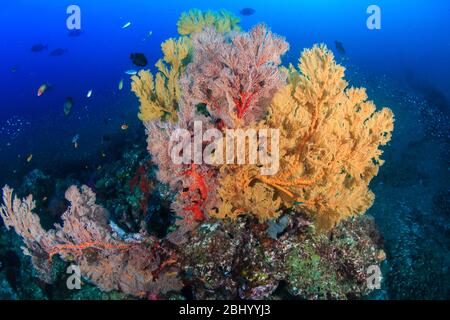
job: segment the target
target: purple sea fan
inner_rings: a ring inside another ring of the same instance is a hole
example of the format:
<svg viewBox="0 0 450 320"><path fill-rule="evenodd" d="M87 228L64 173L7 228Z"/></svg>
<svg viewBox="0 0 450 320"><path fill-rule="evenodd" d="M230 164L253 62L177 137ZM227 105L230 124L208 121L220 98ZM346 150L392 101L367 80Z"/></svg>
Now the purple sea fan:
<svg viewBox="0 0 450 320"><path fill-rule="evenodd" d="M185 96L194 104L202 103L206 104L209 112L217 120L221 120L229 128L246 126L252 122L260 119L265 114L268 105L273 95L286 81L286 75L282 73L278 67L281 62L281 57L288 49L289 45L283 38L273 34L265 25L261 24L246 33L240 33L222 34L210 28L194 36L193 41L194 54L192 63L188 66L186 74L181 81Z"/></svg>

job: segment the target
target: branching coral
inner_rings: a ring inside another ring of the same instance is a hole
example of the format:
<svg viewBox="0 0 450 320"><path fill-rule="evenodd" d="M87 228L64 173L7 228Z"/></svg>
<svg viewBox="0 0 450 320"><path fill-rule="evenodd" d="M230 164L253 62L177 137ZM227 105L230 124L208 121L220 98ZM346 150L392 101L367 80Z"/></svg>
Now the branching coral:
<svg viewBox="0 0 450 320"><path fill-rule="evenodd" d="M248 124L263 117L272 96L285 82L285 75L277 68L281 61L281 56L288 50L288 44L280 37L274 34L263 25L258 25L249 32L228 35L218 32L212 28L208 28L204 31L193 36L194 53L192 62L188 67L186 74L182 81L185 93L194 104L202 103L207 105L209 113L216 119L222 121L228 128L239 127Z"/></svg>
<svg viewBox="0 0 450 320"><path fill-rule="evenodd" d="M176 214L178 228L161 240L142 234L128 235L109 221L107 210L96 204L94 194L88 187L72 187L65 193L70 206L62 216L63 224L45 232L33 211L35 204L31 196L22 200L13 197L11 188L5 187L0 212L7 228L14 228L26 244L25 253L31 256L41 278L51 282L50 270L52 259L55 255L80 266L82 275L105 291L118 290L136 296L161 293L180 288L182 282L178 279L180 248L185 248L185 271L210 283L207 290L225 285L233 297L264 297L273 292L279 280L285 279L296 293L307 298L331 293L331 297L343 297L341 265L351 271L347 261L357 261L365 246L354 248L346 254L347 245L340 246L321 233L306 241L311 219L319 228L328 229L347 217L365 212L373 203L374 197L368 186L382 164L380 147L389 142L393 128L393 114L387 107L378 112L363 88L349 88L344 78L344 68L336 63L332 53L323 45L306 49L300 57L299 68L281 66L281 57L288 49L288 43L263 25L258 25L248 32L238 32L238 19L227 12L216 13L194 10L182 15L177 25L181 38L168 40L162 44L163 58L156 63L158 71L155 76L143 70L133 77L132 90L140 100L140 117L146 129L148 150L158 168L157 179L170 187L171 208ZM359 292L363 293L362 268L369 262L376 262L371 241L366 239L370 251L363 254L369 261L355 263L353 270ZM141 167L130 183L131 188L138 186L147 194L150 183L144 175L146 167ZM261 169L266 164L261 158L260 151L266 151L267 157L278 162L273 175L264 175ZM265 231L267 219L273 224L282 213L286 224L268 238ZM248 131L267 131L266 144L260 140L253 141ZM244 145L244 153L228 155L228 146ZM208 148L214 161L206 163L204 158L198 159ZM232 272L247 281L242 287L229 275ZM231 128L237 140L220 140ZM207 227L214 240L199 239ZM227 150L227 161L219 161L221 148ZM202 252L205 248L212 252L213 261L208 260ZM227 219L224 223L208 223L210 218ZM331 283L318 288L314 283L320 280ZM326 267L326 261L339 263L331 269ZM146 212L148 196L140 204ZM257 152L258 160L246 162ZM211 149L210 142L222 141ZM214 133L212 137L203 132L207 130ZM224 248L220 241L231 244ZM248 213L255 217L239 217ZM321 276L330 271L331 277ZM289 266L286 273L285 260Z"/></svg>
<svg viewBox="0 0 450 320"><path fill-rule="evenodd" d="M178 104L181 97L180 88L178 82L180 75L184 70L185 64L189 56L190 47L189 42L186 38L182 37L177 40L173 39L169 39L162 44L162 49L164 57L155 64L159 71L154 79L153 75L148 71L141 70L138 75L132 77L132 90L140 100L140 109L139 118L143 121L150 121L156 119L163 118L172 122L176 122Z"/></svg>
<svg viewBox="0 0 450 320"><path fill-rule="evenodd" d="M208 27L214 27L218 32L222 32L239 31L240 29L238 25L240 19L228 11L222 10L218 12L209 11L203 12L197 9L193 9L188 12L183 12L177 24L179 34L184 36L193 34L201 32Z"/></svg>
<svg viewBox="0 0 450 320"><path fill-rule="evenodd" d="M258 25L248 32L220 32L213 27L214 15L209 13L192 12L183 16L179 23L190 37L192 58L180 76L181 95L178 106L178 121L170 125L161 121L146 121L150 152L159 168L158 178L165 183L169 183L177 194L173 207L180 217L192 216L197 221L200 217L235 218L241 214L252 213L262 221L277 217L287 208L295 207L308 212L316 217L318 226L328 229L341 219L367 210L373 202L374 196L367 186L382 164L380 146L385 145L390 139L393 128L393 114L387 107L377 112L374 104L368 100L364 89L348 88L344 76L344 68L336 63L332 53L323 45L305 50L301 56L298 71L292 66L280 68L281 58L288 48L288 44L280 37L271 33L265 25ZM170 136L177 129L187 130L194 137L193 120L201 121L207 128L215 128L224 131L228 128L274 128L280 131L279 147L280 161L279 172L271 176L265 176L258 173L261 164L232 165L226 164L211 166L195 163L207 187L199 189L192 176L186 175L192 164L176 165L170 157L172 146ZM199 115L198 106L206 106L207 114Z"/></svg>
<svg viewBox="0 0 450 320"><path fill-rule="evenodd" d="M280 128L280 170L275 176L252 176L258 181L254 185L259 186L259 181L271 187L280 194L273 201L283 200L282 204L286 207L297 206L316 216L318 225L328 229L341 219L355 214L364 212L373 204L374 194L368 189L368 184L377 173L383 162L380 158L382 152L379 148L390 140L393 127L393 115L390 109L385 108L377 112L374 104L368 100L364 89L346 88L347 84L344 78L344 68L336 64L330 51L324 45L305 50L300 60L300 74L291 66L289 70L289 83L275 95L269 108L269 115L265 122L266 126ZM235 187L224 184L219 194L224 195ZM243 208L242 212L253 212L255 207L248 206ZM242 170L238 169L236 175L241 176ZM223 198L230 203L236 203L230 199ZM228 211L227 215L235 215Z"/></svg>
<svg viewBox="0 0 450 320"><path fill-rule="evenodd" d="M55 232L46 232L41 226L39 217L32 212L35 208L35 203L31 196L21 200L13 196L13 190L6 185L3 189L3 203L0 208L0 214L7 229L13 228L21 236L26 246L22 247L24 254L32 257L33 264L41 277L48 282L52 281L48 272L50 265L48 258L48 254L54 247L57 244Z"/></svg>
<svg viewBox="0 0 450 320"><path fill-rule="evenodd" d="M87 187L83 185L81 192L77 187L73 186L66 191L66 199L71 202L68 210L62 215L63 225L55 225L56 229L45 231L41 227L38 216L31 211L36 207L32 197L20 200L16 197L12 198L12 189L6 186L3 190L4 203L1 208L1 215L7 227L13 227L18 234L23 238L26 245L24 252L32 257L34 265L39 272L40 277L46 281L51 282L51 268L52 256L59 254L63 260L72 262L79 266L81 274L105 291L120 290L125 293L137 296L142 296L148 294L158 294L173 289L179 289L180 284L175 278L170 282L159 283L158 277L161 275L166 282L165 273L173 274L170 270L174 260L171 251L162 247L157 240L139 235L121 237L110 227L106 210L95 204L95 194ZM175 286L170 287L168 283Z"/></svg>

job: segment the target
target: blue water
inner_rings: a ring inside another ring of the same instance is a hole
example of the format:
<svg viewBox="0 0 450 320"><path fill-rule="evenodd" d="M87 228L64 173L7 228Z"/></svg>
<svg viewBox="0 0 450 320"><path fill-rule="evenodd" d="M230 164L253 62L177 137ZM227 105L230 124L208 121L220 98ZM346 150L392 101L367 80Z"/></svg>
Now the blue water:
<svg viewBox="0 0 450 320"><path fill-rule="evenodd" d="M449 190L448 147L448 121L450 94L450 3L445 0L428 1L424 0L292 1L287 0L267 1L139 1L135 0L121 1L25 1L2 1L0 12L0 47L0 183L18 184L25 174L35 168L62 177L83 167L93 168L105 161L113 160L119 151L101 139L107 134L114 141L133 143L136 136L143 135L143 129L137 118L138 102L129 89L130 79L123 71L135 68L129 58L131 52L145 52L151 67L161 57L160 42L177 35L176 22L181 13L191 8L208 9L226 9L238 15L243 6L257 10L253 16L241 16L241 25L245 30L259 22L266 22L273 31L286 37L292 47L283 61L295 63L302 49L323 42L335 51L334 40L342 41L348 60L342 62L348 69L347 74L352 84L368 88L369 96L376 104L390 106L396 115L396 129L390 148L386 151L387 165L372 186L377 194L376 204L369 213L375 215L393 253L397 233L405 227L405 212L418 210L435 222L432 204L436 195ZM425 229L426 220L417 223L423 238L436 237L438 256L443 262L443 269L448 263L448 218L444 212L443 231ZM82 36L68 37L66 9L71 3L81 7ZM366 26L366 7L376 3L381 9L381 30L369 30ZM438 293L441 297L449 293L447 270L441 269L442 290ZM63 114L63 104L67 96L76 102L69 117ZM39 98L35 93L42 83L51 83L52 89ZM49 49L39 53L31 52L31 46L38 43L47 44ZM56 48L68 49L67 53L59 57L48 56ZM411 183L399 186L391 181L404 178ZM80 135L79 148L73 148L72 137ZM405 162L411 165L401 178L394 176L404 169ZM398 228L393 228L389 216L395 217ZM124 90L118 90L120 79L124 79ZM421 297L416 290L406 297ZM119 127L127 123L131 129L124 131ZM132 23L128 29L121 29L128 20ZM88 90L94 90L91 98L86 97ZM28 162L27 157L32 154L32 160Z"/></svg>

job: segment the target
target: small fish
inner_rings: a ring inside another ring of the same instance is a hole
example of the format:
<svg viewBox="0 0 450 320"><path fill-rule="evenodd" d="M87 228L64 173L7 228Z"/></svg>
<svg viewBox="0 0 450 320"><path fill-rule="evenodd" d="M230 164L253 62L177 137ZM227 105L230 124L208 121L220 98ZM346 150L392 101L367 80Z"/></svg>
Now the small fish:
<svg viewBox="0 0 450 320"><path fill-rule="evenodd" d="M57 48L50 52L50 56L57 57L64 55L64 54L69 51L67 49Z"/></svg>
<svg viewBox="0 0 450 320"><path fill-rule="evenodd" d="M28 163L32 161L33 157L33 154L29 154L27 157L27 159L26 159Z"/></svg>
<svg viewBox="0 0 450 320"><path fill-rule="evenodd" d="M13 66L10 70L11 73L16 73L18 69L18 67L17 66Z"/></svg>
<svg viewBox="0 0 450 320"><path fill-rule="evenodd" d="M32 46L31 49L32 52L40 52L44 50L47 50L48 49L48 45L38 44L36 44Z"/></svg>
<svg viewBox="0 0 450 320"><path fill-rule="evenodd" d="M122 125L121 126L122 131L123 130L127 130L129 128L128 124L124 124Z"/></svg>
<svg viewBox="0 0 450 320"><path fill-rule="evenodd" d="M150 38L151 37L153 32L151 31L150 30L147 34L147 37Z"/></svg>
<svg viewBox="0 0 450 320"><path fill-rule="evenodd" d="M111 141L111 137L108 135L104 135L102 138L104 142L108 142Z"/></svg>
<svg viewBox="0 0 450 320"><path fill-rule="evenodd" d="M94 91L90 90L89 90L86 97L89 98L92 96L92 92Z"/></svg>
<svg viewBox="0 0 450 320"><path fill-rule="evenodd" d="M122 29L124 29L128 28L131 24L131 22L128 22L122 26Z"/></svg>
<svg viewBox="0 0 450 320"><path fill-rule="evenodd" d="M38 98L39 97L43 95L47 90L49 87L47 83L42 84L38 89L37 94Z"/></svg>
<svg viewBox="0 0 450 320"><path fill-rule="evenodd" d="M125 71L125 74L130 75L136 75L137 73L137 71L132 69Z"/></svg>
<svg viewBox="0 0 450 320"><path fill-rule="evenodd" d="M248 16L253 15L256 11L252 8L245 8L241 10L240 9L240 14L244 16Z"/></svg>
<svg viewBox="0 0 450 320"><path fill-rule="evenodd" d="M67 117L70 114L74 104L73 98L69 97L67 97L64 103L64 108L63 106L64 113Z"/></svg>
<svg viewBox="0 0 450 320"><path fill-rule="evenodd" d="M74 148L78 148L78 141L80 136L78 135L80 134L76 134L72 139L72 144L74 144Z"/></svg>
<svg viewBox="0 0 450 320"><path fill-rule="evenodd" d="M336 49L340 55L345 55L346 53L346 52L342 43L343 42L338 41L334 41Z"/></svg>
<svg viewBox="0 0 450 320"><path fill-rule="evenodd" d="M118 89L121 90L123 89L123 83L124 85L123 79L121 79L118 86Z"/></svg>
<svg viewBox="0 0 450 320"><path fill-rule="evenodd" d="M132 59L133 64L137 65L135 66L145 67L148 63L146 56L142 53L131 53L130 56L131 61Z"/></svg>

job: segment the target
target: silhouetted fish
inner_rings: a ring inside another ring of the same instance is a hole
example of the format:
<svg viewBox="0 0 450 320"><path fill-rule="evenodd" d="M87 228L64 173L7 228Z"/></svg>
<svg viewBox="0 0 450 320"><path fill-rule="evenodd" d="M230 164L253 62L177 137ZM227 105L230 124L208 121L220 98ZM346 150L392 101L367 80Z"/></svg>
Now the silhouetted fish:
<svg viewBox="0 0 450 320"><path fill-rule="evenodd" d="M343 42L335 41L335 45L336 49L340 55L345 55L346 53L342 43Z"/></svg>
<svg viewBox="0 0 450 320"><path fill-rule="evenodd" d="M132 53L131 55L130 53L130 58L135 65L137 66L144 67L146 66L148 62L147 59L144 54L140 53Z"/></svg>
<svg viewBox="0 0 450 320"><path fill-rule="evenodd" d="M240 9L240 14L244 16L248 16L253 15L256 11L252 8L245 8L241 10Z"/></svg>
<svg viewBox="0 0 450 320"><path fill-rule="evenodd" d="M62 56L63 55L68 51L67 49L57 48L50 52L50 56L54 56L54 57L58 56Z"/></svg>
<svg viewBox="0 0 450 320"><path fill-rule="evenodd" d="M76 29L71 31L68 33L69 38L70 37L77 37L81 36L84 32L79 29Z"/></svg>
<svg viewBox="0 0 450 320"><path fill-rule="evenodd" d="M64 113L67 117L70 114L74 104L73 98L71 97L67 97L69 98L66 98L63 109L64 111Z"/></svg>
<svg viewBox="0 0 450 320"><path fill-rule="evenodd" d="M38 44L36 44L32 46L31 49L32 52L40 52L44 50L47 50L48 49L48 45Z"/></svg>

